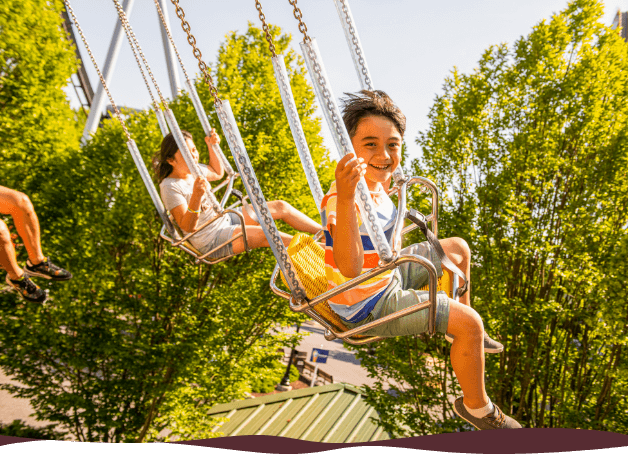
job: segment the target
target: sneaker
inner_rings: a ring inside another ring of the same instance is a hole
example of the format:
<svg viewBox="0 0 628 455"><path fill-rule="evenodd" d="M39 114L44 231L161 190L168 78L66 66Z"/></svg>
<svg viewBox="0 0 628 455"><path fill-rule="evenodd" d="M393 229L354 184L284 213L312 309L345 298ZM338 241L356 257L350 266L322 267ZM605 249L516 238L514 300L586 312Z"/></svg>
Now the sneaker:
<svg viewBox="0 0 628 455"><path fill-rule="evenodd" d="M35 276L57 281L66 281L71 279L72 275L69 271L57 266L51 262L48 256L44 261L37 265L33 266L29 259L27 259L26 270L29 276Z"/></svg>
<svg viewBox="0 0 628 455"><path fill-rule="evenodd" d="M15 281L10 279L8 275L6 277L6 282L12 287L17 290L24 299L31 302L40 303L44 303L48 297L46 292L43 290L32 281L25 272L21 278Z"/></svg>
<svg viewBox="0 0 628 455"><path fill-rule="evenodd" d="M484 333L484 349L485 353L498 353L502 352L504 348L502 344L497 341L493 340L485 331ZM454 336L446 332L445 339L449 342L453 344Z"/></svg>
<svg viewBox="0 0 628 455"><path fill-rule="evenodd" d="M518 429L522 427L517 421L503 413L497 405L493 404L494 409L493 412L481 418L475 417L468 412L463 403L463 397L460 397L455 400L454 407L455 413L461 418L480 430L505 429Z"/></svg>

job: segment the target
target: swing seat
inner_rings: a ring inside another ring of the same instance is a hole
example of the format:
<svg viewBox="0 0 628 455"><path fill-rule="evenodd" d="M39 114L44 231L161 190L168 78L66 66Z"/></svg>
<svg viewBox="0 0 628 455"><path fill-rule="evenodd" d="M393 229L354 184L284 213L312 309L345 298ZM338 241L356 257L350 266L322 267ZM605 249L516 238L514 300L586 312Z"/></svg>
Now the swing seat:
<svg viewBox="0 0 628 455"><path fill-rule="evenodd" d="M287 250L288 254L299 278L305 290L308 299L312 299L322 294L328 290L328 283L325 271L325 251L314 239L303 233L295 234ZM307 310L309 314L314 313L330 325L338 332L343 332L349 330L342 319L332 310L326 300ZM451 299L454 292L452 286L453 282L451 272L443 268L443 274L438 280L437 291L445 291ZM376 341L379 337L358 334L351 337L351 341L361 344ZM279 273L283 282L287 286L283 273ZM420 289L428 291L428 284Z"/></svg>
<svg viewBox="0 0 628 455"><path fill-rule="evenodd" d="M208 257L217 250L241 237L243 238L246 253L250 251L247 240L244 220L243 215L228 207L222 214L210 220L191 233L186 235L177 224L170 212L166 212L171 223L173 231L168 233L172 236L166 236L167 226L164 225L160 234L162 238L194 257L196 263L204 263L208 265L213 265L227 260L236 255L234 254L226 256L213 260ZM234 213L239 217L242 228L241 232L209 252L203 253L191 244L189 239L200 231L220 218L227 215L225 213Z"/></svg>

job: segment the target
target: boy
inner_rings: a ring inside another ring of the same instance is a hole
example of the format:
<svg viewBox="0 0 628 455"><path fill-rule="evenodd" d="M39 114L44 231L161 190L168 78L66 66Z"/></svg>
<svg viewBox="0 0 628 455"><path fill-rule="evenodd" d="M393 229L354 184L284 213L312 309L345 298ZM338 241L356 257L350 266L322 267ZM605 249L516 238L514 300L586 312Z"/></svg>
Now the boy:
<svg viewBox="0 0 628 455"><path fill-rule="evenodd" d="M385 232L390 237L396 216L396 208L386 193L383 184L390 181L392 173L400 163L403 134L405 130L405 116L383 91L363 91L345 99L343 118L357 156L347 155L339 161L335 172L336 180L322 202L322 218L326 236L326 272L330 289L377 266L379 258L361 223L357 207L354 201L357 183L362 176L366 181ZM501 346L485 334L480 316L468 305L451 300L443 293L439 293L435 323L437 331L451 336L451 363L465 396L456 400L454 409L459 416L479 429L521 428L520 424L506 415L489 400L484 387L484 345L497 349ZM343 319L349 328L357 327L428 299L427 291L414 291L427 283L427 271L419 265L405 264L396 269L386 272L329 300L330 307ZM427 308L370 330L363 334L389 337L418 334L427 331L428 313ZM463 239L445 239L440 242L451 260L468 275L470 253ZM402 252L420 255L429 258L437 270L441 269L440 260L427 241L409 247Z"/></svg>
<svg viewBox="0 0 628 455"><path fill-rule="evenodd" d="M72 274L52 263L49 258L43 255L40 242L40 229L38 219L30 199L24 194L8 188L0 186L0 214L12 216L16 228L25 245L29 257L24 271L19 267L10 233L5 223L0 219L0 266L7 271L6 282L17 291L24 299L32 302L41 303L45 302L47 298L47 293L29 279L32 275L58 281L64 281L72 278Z"/></svg>

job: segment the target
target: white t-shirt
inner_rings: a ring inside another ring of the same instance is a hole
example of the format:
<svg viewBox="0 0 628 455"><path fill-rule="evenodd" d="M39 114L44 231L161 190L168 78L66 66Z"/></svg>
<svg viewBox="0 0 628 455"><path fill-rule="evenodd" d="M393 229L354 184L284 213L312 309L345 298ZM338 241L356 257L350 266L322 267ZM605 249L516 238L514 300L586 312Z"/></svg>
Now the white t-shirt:
<svg viewBox="0 0 628 455"><path fill-rule="evenodd" d="M194 178L191 174L185 179L166 177L160 184L160 193L166 209L169 211L180 205L184 204L188 205L193 192ZM189 239L195 248L202 250L204 246L209 244L214 236L221 230L227 228L231 225L229 217L222 217ZM200 214L197 224L199 226L216 217L216 213L212 207L206 194L204 194L201 200ZM198 164L206 175L208 167L204 164ZM185 235L189 233L182 229Z"/></svg>

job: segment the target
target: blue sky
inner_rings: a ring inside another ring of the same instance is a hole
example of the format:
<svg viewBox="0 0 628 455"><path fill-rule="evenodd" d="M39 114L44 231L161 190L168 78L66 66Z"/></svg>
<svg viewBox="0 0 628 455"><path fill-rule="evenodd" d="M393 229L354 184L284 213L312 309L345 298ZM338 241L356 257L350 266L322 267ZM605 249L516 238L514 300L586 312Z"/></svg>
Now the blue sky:
<svg viewBox="0 0 628 455"><path fill-rule="evenodd" d="M418 132L428 128L427 115L436 95L440 93L444 80L454 67L465 73L472 71L483 53L490 45L502 43L512 44L520 37L529 33L534 25L566 7L567 0L452 0L439 2L420 0L350 0L350 4L374 84L377 88L387 91L405 113L408 120L406 138L410 157L417 157L421 151L414 142ZM310 35L316 39L332 86L337 97L360 88L333 0L299 0L299 4ZM180 0L205 61L214 62L220 44L229 31L245 31L248 21L260 26L254 0ZM153 0L134 0L130 22L161 88L167 97L171 97L157 14ZM113 2L109 0L70 0L99 65L103 65L117 18ZM125 37L110 85L116 104L145 109L151 101ZM293 47L300 53L298 45L302 38L287 0L263 0L262 5L268 22L277 25L293 36ZM171 28L189 74L197 74L197 66L171 3L167 0ZM604 22L609 26L617 10L628 11L628 0L606 0ZM97 80L96 73L80 43L82 53L93 86ZM323 135L328 145L333 144L324 124ZM67 90L74 106L78 105L75 96Z"/></svg>

